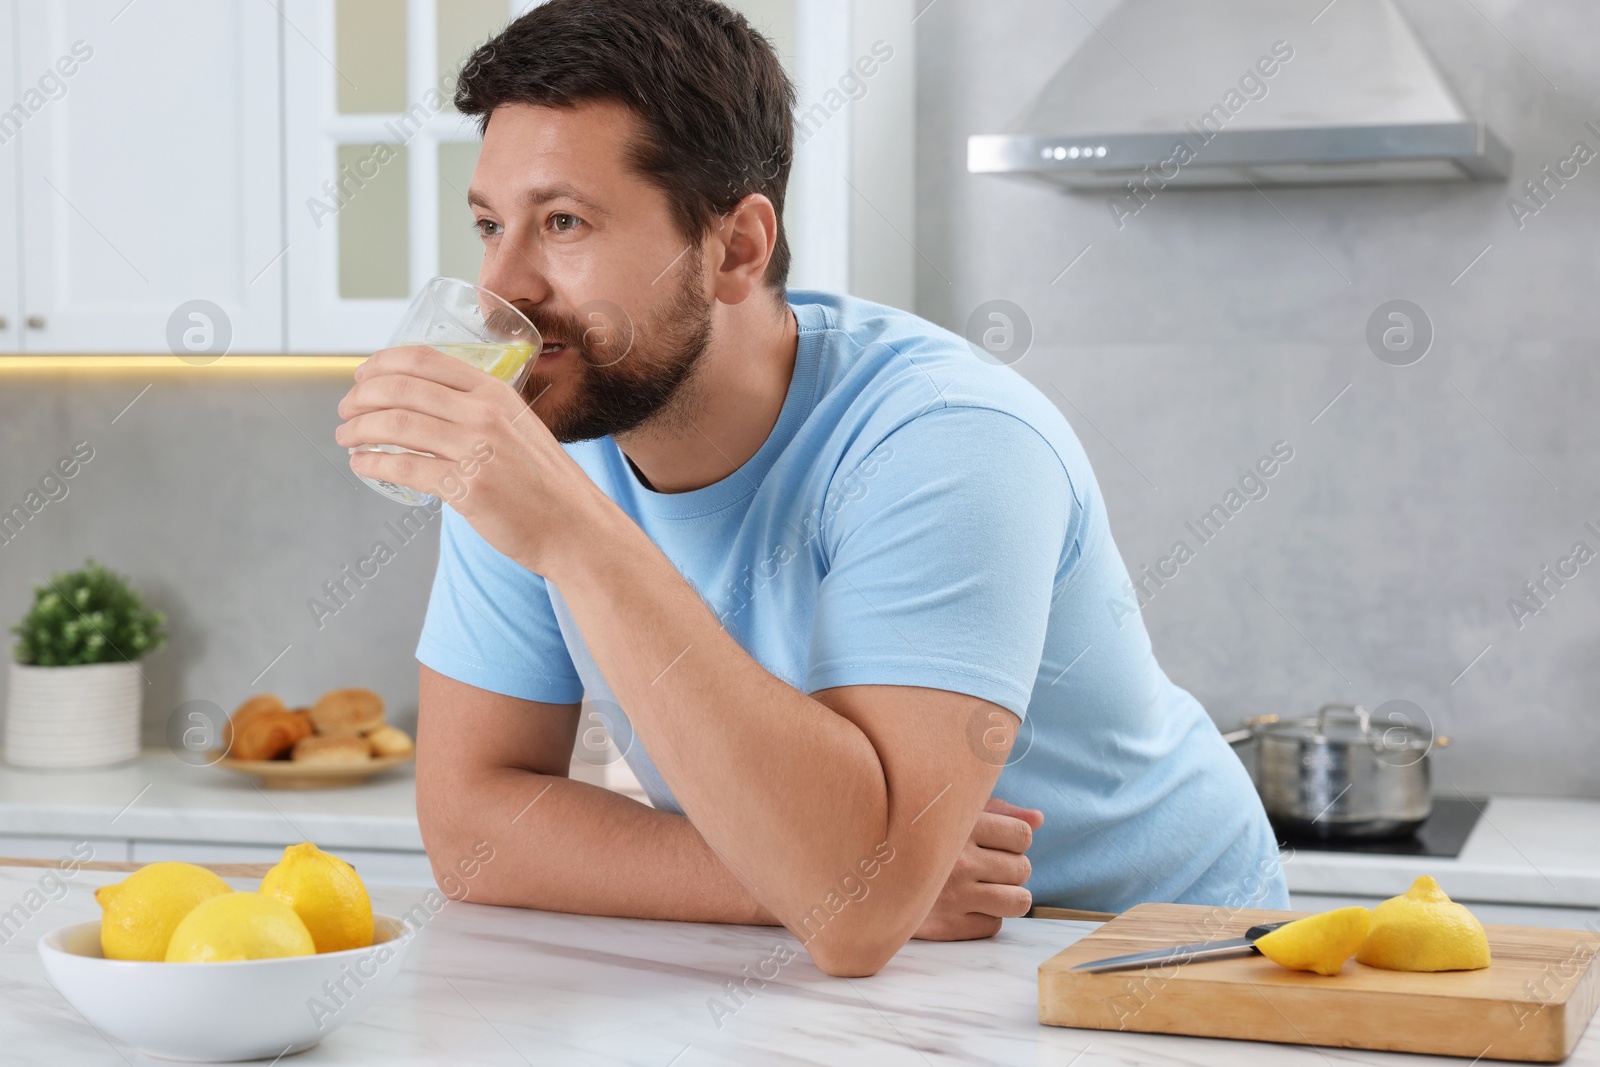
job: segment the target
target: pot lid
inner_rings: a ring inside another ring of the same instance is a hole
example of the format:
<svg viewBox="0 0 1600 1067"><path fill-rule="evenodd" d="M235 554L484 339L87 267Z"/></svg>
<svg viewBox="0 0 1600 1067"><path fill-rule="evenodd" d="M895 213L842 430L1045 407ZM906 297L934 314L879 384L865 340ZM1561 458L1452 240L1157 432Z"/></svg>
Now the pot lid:
<svg viewBox="0 0 1600 1067"><path fill-rule="evenodd" d="M1370 712L1360 705L1329 704L1322 707L1315 717L1261 724L1258 728L1265 734L1286 739L1338 744L1369 743L1375 747L1393 750L1428 746L1434 739L1429 731L1405 722L1392 719L1373 721Z"/></svg>

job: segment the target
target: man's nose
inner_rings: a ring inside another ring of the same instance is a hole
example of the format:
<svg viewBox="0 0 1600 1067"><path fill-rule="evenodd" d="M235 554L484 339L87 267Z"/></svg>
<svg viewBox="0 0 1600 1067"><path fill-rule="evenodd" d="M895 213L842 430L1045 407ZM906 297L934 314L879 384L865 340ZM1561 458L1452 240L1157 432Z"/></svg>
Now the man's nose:
<svg viewBox="0 0 1600 1067"><path fill-rule="evenodd" d="M553 286L544 268L543 259L536 251L510 239L509 233L492 248L486 250L480 270L479 285L512 304L526 309L526 305L540 305L550 301Z"/></svg>

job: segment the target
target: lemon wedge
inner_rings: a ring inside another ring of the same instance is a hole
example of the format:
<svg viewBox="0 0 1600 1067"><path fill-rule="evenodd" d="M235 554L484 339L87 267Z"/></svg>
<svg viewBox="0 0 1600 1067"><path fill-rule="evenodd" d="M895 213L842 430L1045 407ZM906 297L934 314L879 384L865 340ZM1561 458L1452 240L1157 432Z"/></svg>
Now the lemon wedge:
<svg viewBox="0 0 1600 1067"><path fill-rule="evenodd" d="M1337 909L1293 921L1256 939L1254 945L1264 956L1283 967L1330 976L1338 974L1344 962L1359 949L1368 935L1372 914L1364 907L1354 906Z"/></svg>
<svg viewBox="0 0 1600 1067"><path fill-rule="evenodd" d="M1404 971L1480 970L1490 965L1490 952L1485 929L1466 907L1452 901L1431 876L1419 877L1407 892L1378 904L1372 911L1372 929L1356 956L1359 963L1380 968Z"/></svg>
<svg viewBox="0 0 1600 1067"><path fill-rule="evenodd" d="M486 368L487 373L500 380L510 382L533 354L531 343L512 343L504 346L503 352L497 361L490 367Z"/></svg>

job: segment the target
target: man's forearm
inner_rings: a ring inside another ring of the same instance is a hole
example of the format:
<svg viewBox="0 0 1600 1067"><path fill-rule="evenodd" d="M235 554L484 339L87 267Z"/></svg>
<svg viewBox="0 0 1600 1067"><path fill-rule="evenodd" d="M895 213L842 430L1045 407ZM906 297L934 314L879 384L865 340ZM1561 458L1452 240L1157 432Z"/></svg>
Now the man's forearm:
<svg viewBox="0 0 1600 1067"><path fill-rule="evenodd" d="M452 874L466 901L565 912L667 920L778 925L717 857L687 818L656 810L598 786L514 768L507 768L433 796L419 791L419 816L430 860L441 884ZM477 871L470 879L464 877L460 865L468 862ZM484 862L482 842L488 842L493 858Z"/></svg>
<svg viewBox="0 0 1600 1067"><path fill-rule="evenodd" d="M546 559L546 577L562 595L612 692L628 713L639 739L698 831L763 906L795 932L839 884L886 854L905 856L873 884L873 904L851 909L806 947L829 973L870 973L913 932L931 907L983 802L969 782L931 819L917 820L953 783L896 790L872 737L841 713L771 674L737 644L662 552L609 499L571 519L584 533L558 550L569 554Z"/></svg>

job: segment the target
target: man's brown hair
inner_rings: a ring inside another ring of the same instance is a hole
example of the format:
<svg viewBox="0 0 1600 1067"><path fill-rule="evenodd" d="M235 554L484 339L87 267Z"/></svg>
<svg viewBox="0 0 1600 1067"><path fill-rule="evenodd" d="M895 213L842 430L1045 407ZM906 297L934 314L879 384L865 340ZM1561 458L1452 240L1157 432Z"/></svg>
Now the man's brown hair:
<svg viewBox="0 0 1600 1067"><path fill-rule="evenodd" d="M453 100L459 113L477 116L483 133L496 107L506 104L567 107L594 100L616 100L631 109L641 121L646 136L629 150L630 164L667 194L677 227L687 240L698 241L747 194L760 193L770 200L778 217L777 240L763 280L782 297L790 264L790 252L782 220L785 191L792 161L794 90L770 42L751 27L743 16L715 0L550 0L519 17L473 53L464 66Z"/></svg>

